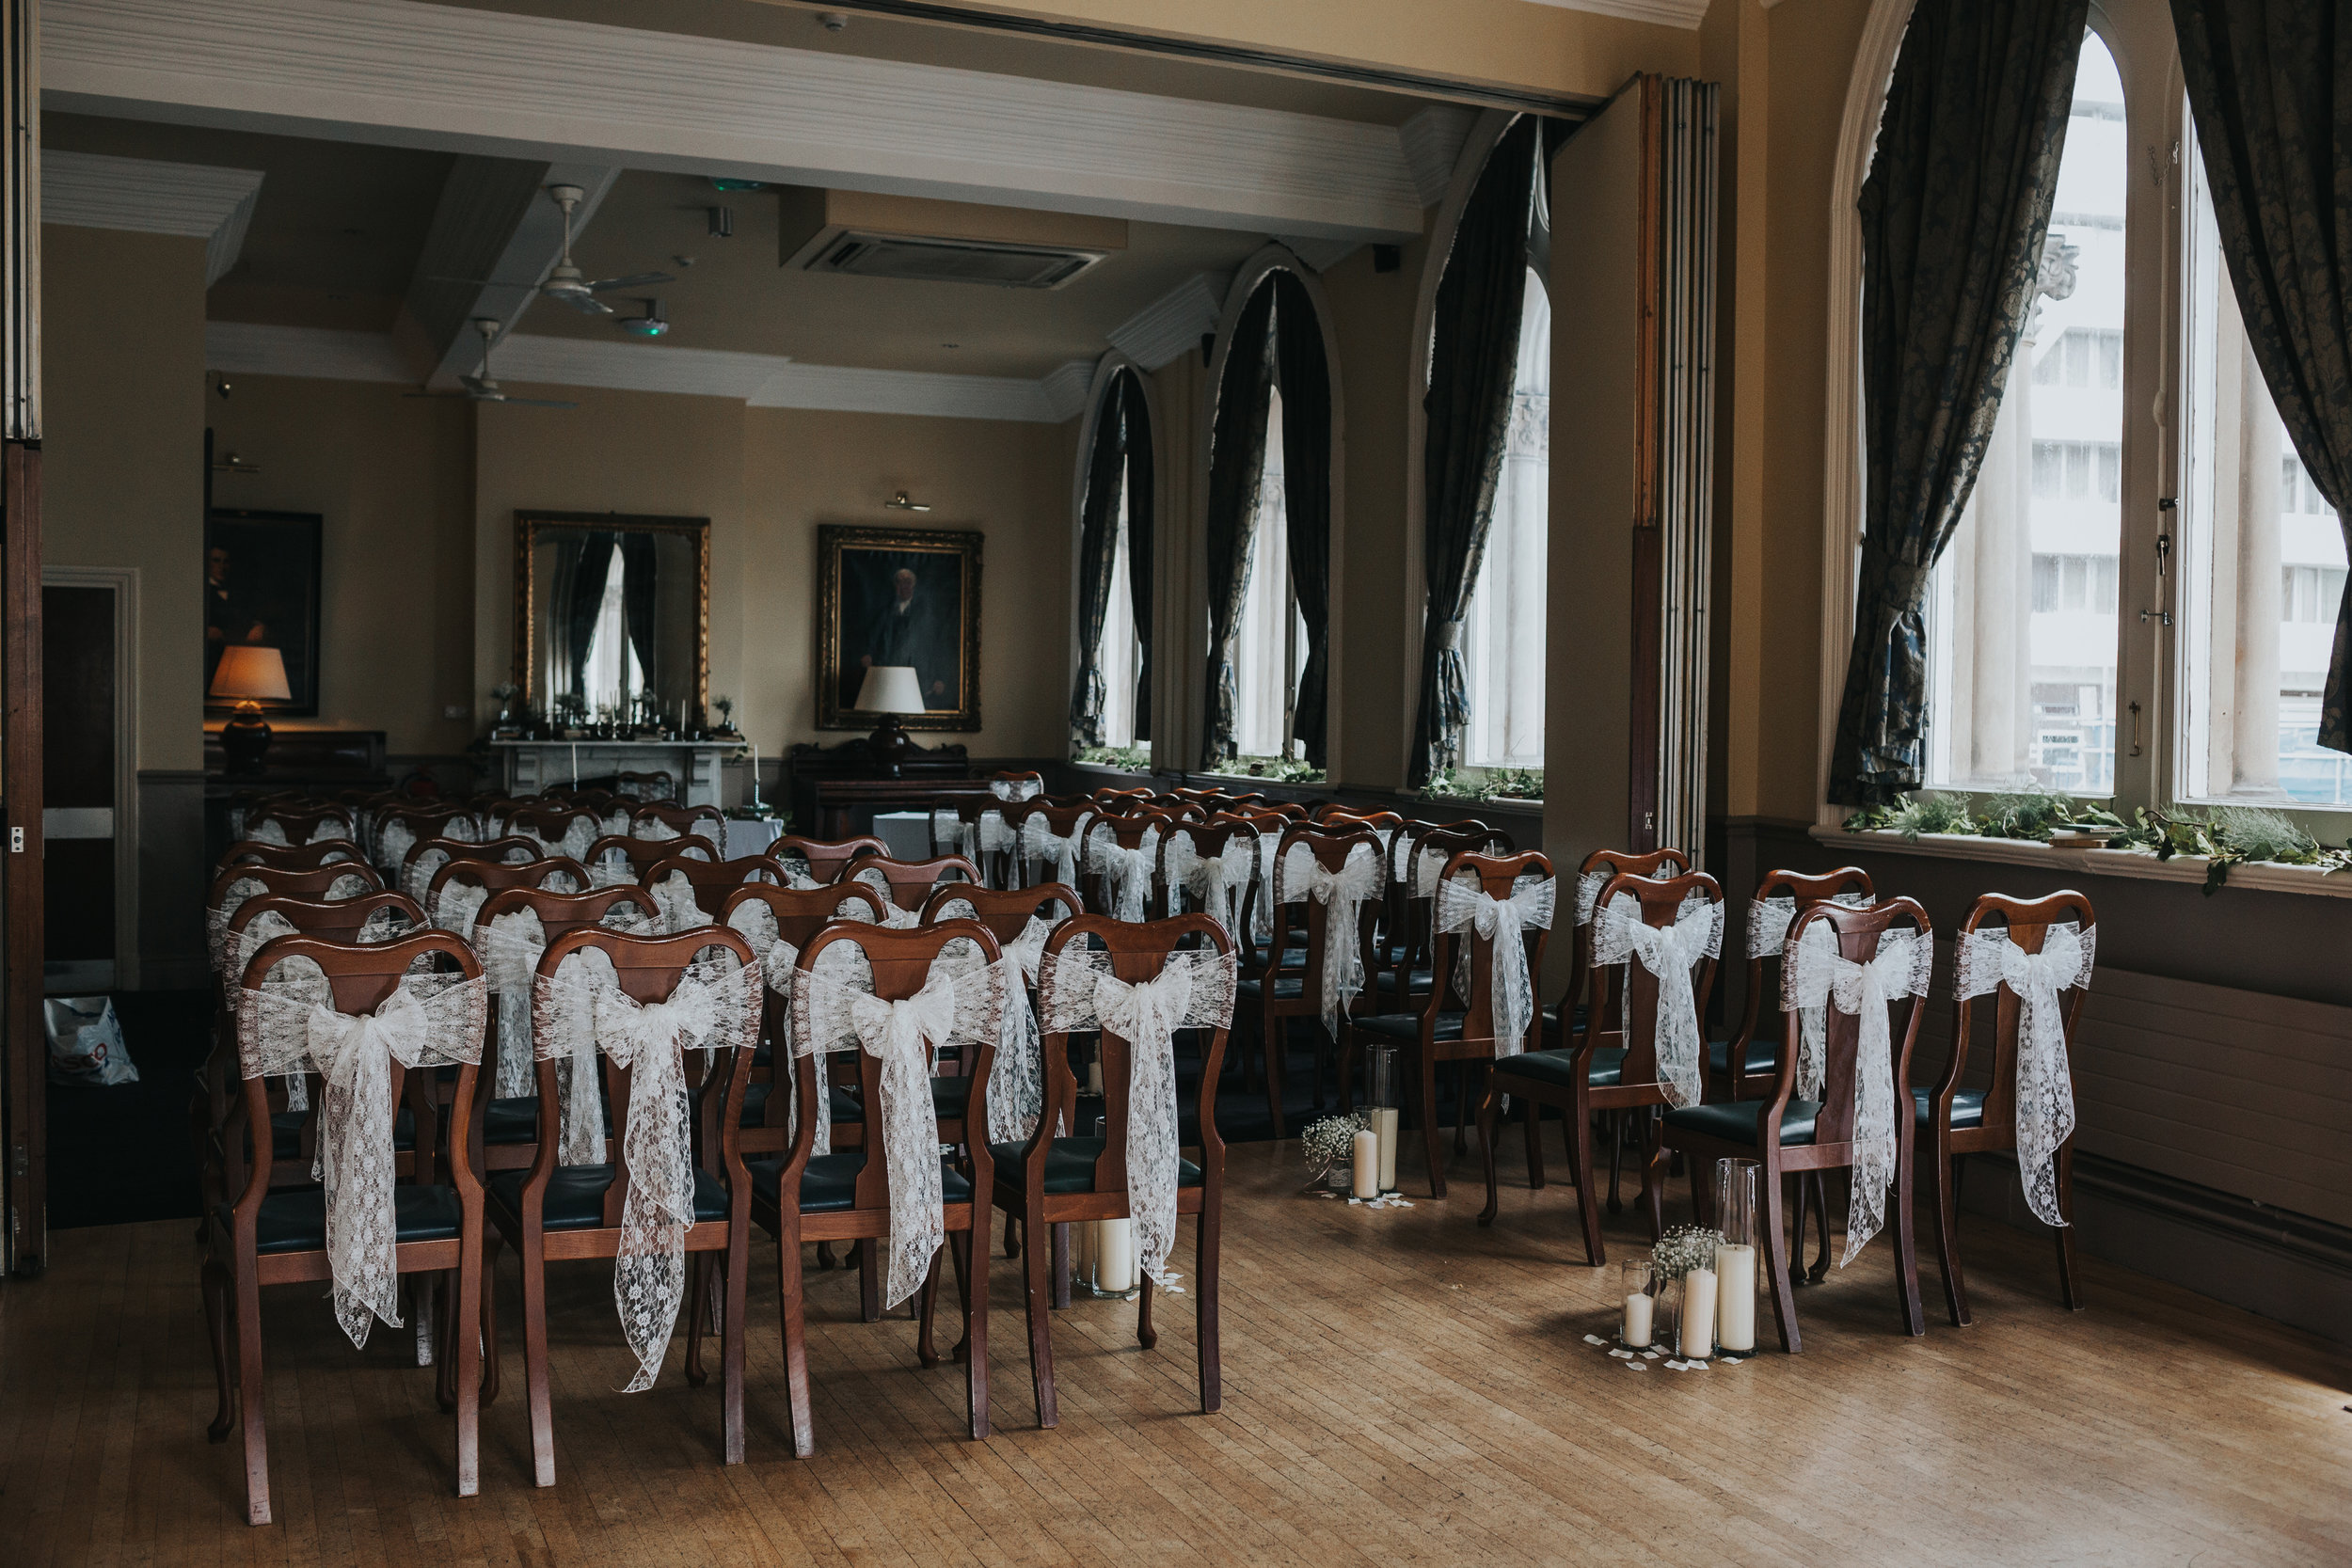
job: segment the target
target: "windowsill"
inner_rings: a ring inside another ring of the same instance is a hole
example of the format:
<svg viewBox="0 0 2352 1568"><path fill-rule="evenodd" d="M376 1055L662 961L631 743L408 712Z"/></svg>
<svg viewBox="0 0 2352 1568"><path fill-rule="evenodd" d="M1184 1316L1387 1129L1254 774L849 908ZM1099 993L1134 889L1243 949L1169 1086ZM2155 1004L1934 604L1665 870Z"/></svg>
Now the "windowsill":
<svg viewBox="0 0 2352 1568"><path fill-rule="evenodd" d="M1812 838L1826 845L1866 845L1871 851L2036 866L2045 869L2078 866L2088 874L2202 885L2210 863L2205 857L2175 856L2160 862L2152 851L2139 849L2062 848L2033 841L1959 834L1923 833L1914 840L1892 829L1855 832L1818 825L1810 830ZM2267 863L2233 864L2224 888L2352 898L2352 873L2331 873L2313 867Z"/></svg>
<svg viewBox="0 0 2352 1568"><path fill-rule="evenodd" d="M1414 790L1401 789L1395 792L1399 799L1421 804L1470 811L1489 808L1541 813L1545 806L1544 799L1520 797L1429 796Z"/></svg>

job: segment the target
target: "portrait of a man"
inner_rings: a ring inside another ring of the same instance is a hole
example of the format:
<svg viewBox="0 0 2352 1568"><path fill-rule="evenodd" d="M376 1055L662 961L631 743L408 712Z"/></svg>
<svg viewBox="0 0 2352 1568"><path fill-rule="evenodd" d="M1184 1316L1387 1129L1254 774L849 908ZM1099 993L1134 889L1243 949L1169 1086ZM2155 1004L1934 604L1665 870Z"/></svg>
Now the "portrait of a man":
<svg viewBox="0 0 2352 1568"><path fill-rule="evenodd" d="M820 681L827 698L819 722L857 728L871 722L869 716L851 717L867 671L879 667L912 667L926 705L925 715L905 717L908 727L977 728L977 591L979 534L968 532L869 530L830 526L819 531L826 603L821 617Z"/></svg>
<svg viewBox="0 0 2352 1568"><path fill-rule="evenodd" d="M233 644L263 645L279 649L287 675L290 700L262 704L270 711L300 716L316 714L322 521L317 515L216 510L208 516L204 554L204 682L207 692L224 650ZM235 704L210 700L206 704L213 712L232 712Z"/></svg>

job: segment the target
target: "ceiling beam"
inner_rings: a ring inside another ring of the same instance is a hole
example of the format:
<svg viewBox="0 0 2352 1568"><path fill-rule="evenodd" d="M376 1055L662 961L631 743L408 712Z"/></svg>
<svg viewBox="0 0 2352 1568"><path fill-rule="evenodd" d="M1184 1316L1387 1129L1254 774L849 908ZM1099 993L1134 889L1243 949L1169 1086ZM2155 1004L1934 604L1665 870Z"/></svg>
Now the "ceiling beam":
<svg viewBox="0 0 2352 1568"><path fill-rule="evenodd" d="M546 189L558 182L578 185L584 193L573 218L576 240L617 178L617 166L467 155L453 165L417 261L397 333L430 388L448 390L478 367L483 341L470 325L474 318L494 318L509 333L536 296L537 286L562 253L563 214Z"/></svg>
<svg viewBox="0 0 2352 1568"><path fill-rule="evenodd" d="M385 0L47 0L43 13L44 99L51 108L519 158L823 185L1360 242L1408 240L1421 232L1422 207L1398 127L998 74L539 17Z"/></svg>
<svg viewBox="0 0 2352 1568"><path fill-rule="evenodd" d="M40 172L41 220L46 223L203 238L206 242L206 284L208 289L236 264L264 178L261 171L62 150L46 150Z"/></svg>

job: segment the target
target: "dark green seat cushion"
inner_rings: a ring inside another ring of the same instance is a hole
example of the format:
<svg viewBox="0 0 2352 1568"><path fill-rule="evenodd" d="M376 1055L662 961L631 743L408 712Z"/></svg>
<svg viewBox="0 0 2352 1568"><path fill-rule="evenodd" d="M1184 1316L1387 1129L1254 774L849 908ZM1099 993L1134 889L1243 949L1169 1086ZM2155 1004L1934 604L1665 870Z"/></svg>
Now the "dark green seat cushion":
<svg viewBox="0 0 2352 1568"><path fill-rule="evenodd" d="M488 1101L483 1119L484 1142L491 1146L533 1144L537 1138L537 1097L494 1099Z"/></svg>
<svg viewBox="0 0 2352 1568"><path fill-rule="evenodd" d="M1355 1027L1376 1036L1402 1040L1419 1040L1422 1035L1422 1016L1418 1014L1385 1014L1351 1020ZM1437 1017L1432 1038L1436 1043L1462 1039L1466 1014L1456 1011L1441 1011Z"/></svg>
<svg viewBox="0 0 2352 1568"><path fill-rule="evenodd" d="M1054 1139L1046 1154L1043 1192L1056 1196L1094 1192L1094 1167L1107 1141L1100 1137L1067 1137ZM991 1144L991 1149L1000 1182L1017 1185L1022 1178L1023 1143ZM1179 1187L1200 1187L1204 1180L1201 1168L1191 1161L1179 1158Z"/></svg>
<svg viewBox="0 0 2352 1568"><path fill-rule="evenodd" d="M325 1249L326 1243L324 1189L313 1187L273 1192L262 1198L257 1216L257 1251L263 1255ZM400 1185L393 1188L396 1242L406 1243L452 1239L459 1234L462 1212L455 1191L446 1186ZM232 1205L215 1205L215 1214L224 1228L233 1229Z"/></svg>
<svg viewBox="0 0 2352 1568"><path fill-rule="evenodd" d="M1955 1130L1981 1128L1984 1118L1985 1090L1957 1090L1953 1098L1951 1124ZM1934 1092L1929 1089L1915 1088L1911 1091L1915 1107L1915 1122L1920 1129L1933 1126Z"/></svg>
<svg viewBox="0 0 2352 1568"><path fill-rule="evenodd" d="M1753 1100L1712 1102L1669 1109L1663 1114L1666 1127L1682 1129L1719 1139L1754 1145L1760 1142L1758 1128L1761 1114L1771 1106L1771 1101ZM1814 1139L1819 1102L1792 1099L1787 1104L1781 1124L1780 1143L1785 1147L1810 1145Z"/></svg>
<svg viewBox="0 0 2352 1568"><path fill-rule="evenodd" d="M1742 1075L1760 1075L1772 1073L1776 1068L1777 1043L1770 1040L1752 1040L1746 1049ZM1726 1039L1709 1040L1708 1048L1709 1070L1721 1074L1728 1071L1730 1041Z"/></svg>
<svg viewBox="0 0 2352 1568"><path fill-rule="evenodd" d="M1405 994L1411 996L1424 996L1429 993L1433 981L1430 972L1423 970L1408 971ZM1392 969L1384 969L1374 977L1374 990L1379 993L1392 995L1397 992L1397 974Z"/></svg>
<svg viewBox="0 0 2352 1568"><path fill-rule="evenodd" d="M1557 1034L1559 1025L1559 1009L1556 1005L1544 1006L1541 1011L1545 1031L1549 1034ZM1581 1028L1585 1024L1588 1009L1584 1004L1577 1004L1572 1010L1572 1019L1575 1026Z"/></svg>
<svg viewBox="0 0 2352 1568"><path fill-rule="evenodd" d="M300 1159L301 1128L311 1113L305 1111L278 1111L271 1115L273 1160L278 1163ZM395 1110L393 1128L393 1148L400 1152L409 1152L415 1148L415 1120L413 1111L405 1105Z"/></svg>
<svg viewBox="0 0 2352 1568"><path fill-rule="evenodd" d="M612 1164L559 1165L550 1176L541 1210L544 1227L549 1231L596 1228L603 1225L603 1197L614 1180L614 1168ZM707 1172L696 1167L693 1210L695 1223L723 1220L728 1216L725 1188ZM530 1174L526 1169L492 1172L485 1183L489 1199L510 1214L520 1215L522 1189Z"/></svg>
<svg viewBox="0 0 2352 1568"><path fill-rule="evenodd" d="M862 1149L810 1156L803 1172L800 1190L801 1212L847 1212L854 1207L855 1184L864 1168L866 1156ZM750 1163L748 1166L755 1193L770 1202L777 1202L784 1161L774 1160ZM942 1163L943 1202L968 1203L971 1196L970 1181L943 1156Z"/></svg>
<svg viewBox="0 0 2352 1568"><path fill-rule="evenodd" d="M1277 1000L1297 1000L1303 996L1303 974L1286 971L1279 972L1274 981L1274 995ZM1263 990L1263 981L1256 979L1242 979L1237 984L1237 996L1254 1002L1261 1000Z"/></svg>
<svg viewBox="0 0 2352 1568"><path fill-rule="evenodd" d="M1525 1079L1545 1086L1572 1091L1574 1085L1573 1064L1576 1053L1566 1049L1550 1049L1502 1057L1493 1069L1499 1077ZM1595 1050L1588 1069L1588 1083L1594 1086L1615 1086L1621 1083L1623 1064L1628 1052L1621 1049Z"/></svg>

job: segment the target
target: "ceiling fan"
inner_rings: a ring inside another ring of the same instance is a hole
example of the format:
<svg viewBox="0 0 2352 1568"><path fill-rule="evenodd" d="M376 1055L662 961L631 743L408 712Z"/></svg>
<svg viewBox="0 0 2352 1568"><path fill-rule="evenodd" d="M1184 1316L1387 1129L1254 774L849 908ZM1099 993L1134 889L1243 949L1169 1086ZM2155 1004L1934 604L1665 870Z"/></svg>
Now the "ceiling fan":
<svg viewBox="0 0 2352 1568"><path fill-rule="evenodd" d="M517 405L560 408L578 407L577 402L516 397L505 393L491 376L489 360L491 345L501 325L494 317L472 318L471 325L484 340L482 367L477 374L458 377L465 389L460 393L409 392L407 397L443 397L461 396L478 403L499 403Z"/></svg>
<svg viewBox="0 0 2352 1568"><path fill-rule="evenodd" d="M593 281L586 280L571 257L572 221L575 209L585 194L580 186L557 183L547 188L564 214L564 239L561 258L538 287L539 293L587 315L614 315L613 308L596 297L600 293L675 281L670 274L655 271Z"/></svg>

